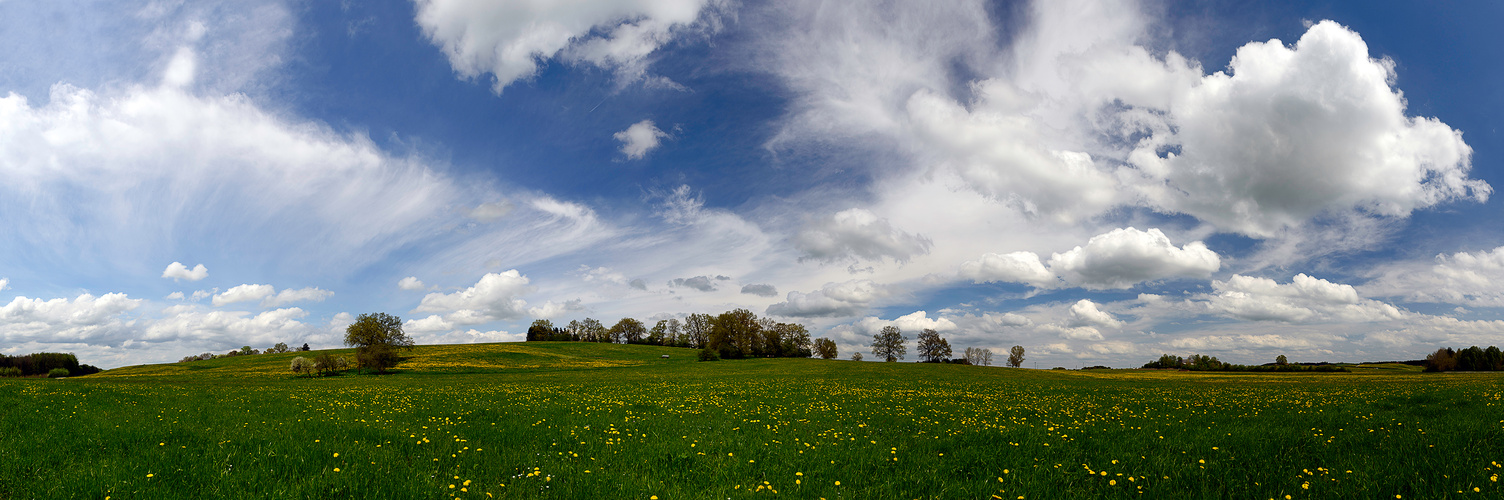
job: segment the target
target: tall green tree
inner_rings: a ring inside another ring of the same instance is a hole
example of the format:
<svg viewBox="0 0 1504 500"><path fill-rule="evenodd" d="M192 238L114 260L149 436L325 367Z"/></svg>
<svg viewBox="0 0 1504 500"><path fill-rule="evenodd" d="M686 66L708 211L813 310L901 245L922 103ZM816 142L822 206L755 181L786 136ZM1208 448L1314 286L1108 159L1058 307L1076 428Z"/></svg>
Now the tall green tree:
<svg viewBox="0 0 1504 500"><path fill-rule="evenodd" d="M905 343L907 339L896 326L885 326L875 335L871 346L873 355L883 359L887 362L895 362L905 357L907 351Z"/></svg>
<svg viewBox="0 0 1504 500"><path fill-rule="evenodd" d="M623 318L609 329L609 334L611 341L616 343L637 344L641 343L647 334L647 330L642 322L633 318Z"/></svg>
<svg viewBox="0 0 1504 500"><path fill-rule="evenodd" d="M358 316L355 322L347 327L344 345L356 347L357 361L361 366L374 369L379 372L384 372L393 367L401 360L394 349L401 348L410 349L414 343L403 331L401 318L384 313L370 313Z"/></svg>
<svg viewBox="0 0 1504 500"><path fill-rule="evenodd" d="M832 359L838 356L837 346L833 340L826 338L820 338L813 342L815 352L821 359Z"/></svg>
<svg viewBox="0 0 1504 500"><path fill-rule="evenodd" d="M747 309L736 309L716 316L710 321L710 333L707 346L718 353L723 358L735 359L760 354L759 345L761 341L761 326L756 315Z"/></svg>
<svg viewBox="0 0 1504 500"><path fill-rule="evenodd" d="M552 334L554 327L550 320L544 319L537 319L531 324L526 333L526 341L543 341L552 340Z"/></svg>
<svg viewBox="0 0 1504 500"><path fill-rule="evenodd" d="M689 347L700 349L707 347L709 340L713 317L707 314L699 313L689 315L685 320L683 328L683 334Z"/></svg>

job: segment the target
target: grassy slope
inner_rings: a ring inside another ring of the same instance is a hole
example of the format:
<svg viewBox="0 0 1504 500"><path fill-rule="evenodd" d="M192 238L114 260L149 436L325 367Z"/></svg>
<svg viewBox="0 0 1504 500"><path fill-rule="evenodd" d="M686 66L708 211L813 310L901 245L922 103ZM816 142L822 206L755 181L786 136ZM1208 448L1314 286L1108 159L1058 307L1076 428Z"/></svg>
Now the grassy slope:
<svg viewBox="0 0 1504 500"><path fill-rule="evenodd" d="M794 359L767 359L697 363L689 349L573 343L418 346L399 375L296 378L285 370L294 354L249 356L192 363L128 367L61 381L0 381L0 498L137 497L322 497L371 496L435 498L457 496L726 498L779 493L812 498L1025 497L1191 498L1436 497L1498 494L1501 431L1504 388L1498 376L1477 374L1443 376L1375 369L1346 374L1209 374L1140 370L1056 371Z"/></svg>

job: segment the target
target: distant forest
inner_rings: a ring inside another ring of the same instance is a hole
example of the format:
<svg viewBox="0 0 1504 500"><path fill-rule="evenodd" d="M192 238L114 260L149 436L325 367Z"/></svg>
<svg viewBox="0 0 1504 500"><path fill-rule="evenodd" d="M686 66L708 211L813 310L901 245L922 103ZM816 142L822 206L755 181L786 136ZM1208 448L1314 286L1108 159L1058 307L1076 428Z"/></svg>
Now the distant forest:
<svg viewBox="0 0 1504 500"><path fill-rule="evenodd" d="M49 353L43 352L17 356L9 356L0 354L0 376L15 377L46 375L55 377L60 376L76 376L97 373L102 370L96 367L80 363L73 353ZM59 373L55 370L64 370Z"/></svg>
<svg viewBox="0 0 1504 500"><path fill-rule="evenodd" d="M1473 346L1466 349L1455 350L1451 348L1442 348L1426 357L1426 371L1438 372L1453 371L1504 371L1504 355L1498 347L1490 346L1484 350L1477 346Z"/></svg>
<svg viewBox="0 0 1504 500"><path fill-rule="evenodd" d="M814 355L815 342L802 324L777 322L769 318L758 318L756 314L746 309L736 309L718 315L692 314L682 320L676 318L657 321L651 328L635 318L624 318L609 328L596 319L572 320L563 327L557 327L549 320L537 320L527 329L526 341L571 341L658 345L701 349L724 359L735 359L751 357L809 357Z"/></svg>

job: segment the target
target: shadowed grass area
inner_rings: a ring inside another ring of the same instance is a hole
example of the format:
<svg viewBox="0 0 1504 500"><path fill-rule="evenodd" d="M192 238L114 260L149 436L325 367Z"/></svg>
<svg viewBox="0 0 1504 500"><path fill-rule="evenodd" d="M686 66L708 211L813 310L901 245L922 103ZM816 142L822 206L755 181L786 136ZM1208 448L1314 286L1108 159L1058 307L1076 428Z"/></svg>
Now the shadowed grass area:
<svg viewBox="0 0 1504 500"><path fill-rule="evenodd" d="M1494 374L1430 374L1384 370L1329 374L1198 373L1146 370L1044 371L950 365L781 359L695 362L693 349L577 343L418 346L394 376L293 377L286 367L296 354L261 355L179 364L129 367L75 379L0 380L0 498L273 497L553 498L734 498L783 495L801 498L1304 498L1409 498L1498 497L1504 435L1504 379Z"/></svg>

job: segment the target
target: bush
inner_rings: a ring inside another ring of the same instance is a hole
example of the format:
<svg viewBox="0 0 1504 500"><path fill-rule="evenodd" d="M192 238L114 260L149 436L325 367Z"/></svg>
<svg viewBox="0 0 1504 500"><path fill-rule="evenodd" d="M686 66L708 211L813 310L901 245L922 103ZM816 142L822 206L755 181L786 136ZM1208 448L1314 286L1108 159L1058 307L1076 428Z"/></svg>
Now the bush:
<svg viewBox="0 0 1504 500"><path fill-rule="evenodd" d="M706 347L700 351L698 357L699 361L718 361L722 358L716 351Z"/></svg>
<svg viewBox="0 0 1504 500"><path fill-rule="evenodd" d="M68 377L71 373L65 368L52 368L48 373L48 378L55 378Z"/></svg>
<svg viewBox="0 0 1504 500"><path fill-rule="evenodd" d="M375 344L357 348L356 355L358 366L365 368L373 369L379 372L384 372L393 367L400 361L395 349L391 346L386 344Z"/></svg>
<svg viewBox="0 0 1504 500"><path fill-rule="evenodd" d="M21 369L17 367L4 367L0 369L0 377L21 377L22 373Z"/></svg>
<svg viewBox="0 0 1504 500"><path fill-rule="evenodd" d="M292 359L290 368L295 374L302 375L310 374L313 370L313 362L306 358L300 356Z"/></svg>

